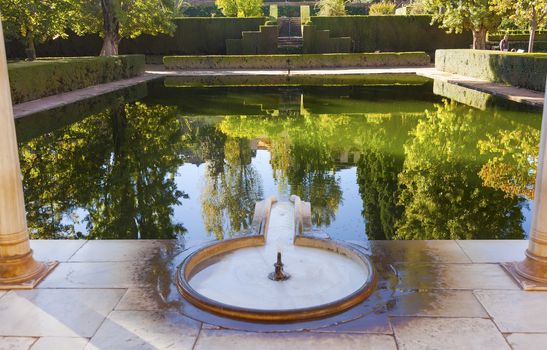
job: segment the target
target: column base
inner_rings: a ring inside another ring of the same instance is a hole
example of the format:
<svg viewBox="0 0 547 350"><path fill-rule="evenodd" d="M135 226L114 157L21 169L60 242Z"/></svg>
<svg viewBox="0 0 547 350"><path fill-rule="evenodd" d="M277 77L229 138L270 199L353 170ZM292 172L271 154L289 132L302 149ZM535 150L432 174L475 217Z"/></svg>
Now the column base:
<svg viewBox="0 0 547 350"><path fill-rule="evenodd" d="M547 291L547 261L540 258L536 258L526 251L526 257L523 261L504 263L501 264L520 286L523 290L530 291Z"/></svg>
<svg viewBox="0 0 547 350"><path fill-rule="evenodd" d="M0 290L21 289L33 289L39 283L58 265L58 261L46 262L37 261L33 258L32 251L24 255L20 256L5 258L0 258Z"/></svg>

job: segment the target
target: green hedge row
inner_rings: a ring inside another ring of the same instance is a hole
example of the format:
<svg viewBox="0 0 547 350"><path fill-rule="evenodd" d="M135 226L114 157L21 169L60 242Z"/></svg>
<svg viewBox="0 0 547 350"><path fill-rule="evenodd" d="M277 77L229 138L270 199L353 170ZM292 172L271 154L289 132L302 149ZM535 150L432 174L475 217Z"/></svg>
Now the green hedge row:
<svg viewBox="0 0 547 350"><path fill-rule="evenodd" d="M152 36L148 35L143 35L135 39L122 41L120 51L126 54L133 54L138 53L148 55L171 55L175 54L182 55L209 55L226 54L226 39L241 39L243 31L258 31L261 25L265 25L266 17L236 18L229 18L225 17L217 18L180 18L176 19L176 31L172 37L165 35Z"/></svg>
<svg viewBox="0 0 547 350"><path fill-rule="evenodd" d="M487 33L487 41L501 41L505 35L508 35L508 41L528 41L530 36L530 31L509 31L507 32L503 32ZM536 31L535 41L547 41L547 31Z"/></svg>
<svg viewBox="0 0 547 350"><path fill-rule="evenodd" d="M351 38L345 37L331 38L329 30L317 30L317 27L313 25L302 25L303 45L303 53L307 54L328 53L351 53Z"/></svg>
<svg viewBox="0 0 547 350"><path fill-rule="evenodd" d="M457 34L448 34L442 29L430 25L432 16L424 15L414 15L410 16L357 16L335 17L312 17L311 22L319 29L330 30L330 37L351 37L354 52L363 52L386 51L391 52L424 51L431 54L437 49L460 48L468 48L472 41L471 33Z"/></svg>
<svg viewBox="0 0 547 350"><path fill-rule="evenodd" d="M278 26L265 25L260 27L260 31L246 31L242 32L242 39L226 39L226 50L228 55L257 54L272 54L277 53L278 33Z"/></svg>
<svg viewBox="0 0 547 350"><path fill-rule="evenodd" d="M170 56L164 57L164 64L166 68L170 70L183 69L308 69L323 68L346 67L383 67L406 66L422 66L430 64L430 58L425 52L408 52L404 53L366 53L291 55L240 55L218 56Z"/></svg>
<svg viewBox="0 0 547 350"><path fill-rule="evenodd" d="M436 54L435 65L438 70L485 80L494 82L498 82L539 91L544 91L547 73L547 53L534 53L536 54L475 50L437 50Z"/></svg>
<svg viewBox="0 0 547 350"><path fill-rule="evenodd" d="M175 18L176 30L172 36L166 35L142 35L134 39L123 39L120 44L120 54L144 54L148 56L159 56L179 54L197 55L226 54L226 39L241 39L242 31L257 31L266 21L265 17L242 18L227 18L223 17L217 18L206 18L195 17L191 18ZM96 35L79 36L72 34L66 39L57 39L37 46L37 53L39 57L55 57L62 56L69 57L98 55L102 46L102 39ZM12 41L6 45L8 58L21 58L25 57L24 47L21 43Z"/></svg>
<svg viewBox="0 0 547 350"><path fill-rule="evenodd" d="M517 42L515 41L511 42L510 40L509 45L510 50L524 50L526 53L528 49L528 42ZM534 52L547 52L547 41L536 41L534 44Z"/></svg>
<svg viewBox="0 0 547 350"><path fill-rule="evenodd" d="M145 60L143 55L127 55L112 57L88 57L53 59L43 59L31 62L20 62L8 64L8 70L13 104L15 104L61 93L75 90L99 84L141 75L145 69Z"/></svg>

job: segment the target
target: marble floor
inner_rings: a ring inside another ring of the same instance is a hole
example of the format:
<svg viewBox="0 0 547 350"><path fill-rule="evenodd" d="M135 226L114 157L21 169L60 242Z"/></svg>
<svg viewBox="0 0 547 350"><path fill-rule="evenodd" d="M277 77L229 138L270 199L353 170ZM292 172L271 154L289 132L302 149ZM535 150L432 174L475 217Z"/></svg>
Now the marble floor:
<svg viewBox="0 0 547 350"><path fill-rule="evenodd" d="M370 255L381 278L376 291L369 299L345 313L325 319L291 324L260 324L235 321L206 313L190 305L180 297L174 283L175 270L186 252L176 241L31 241L37 259L61 261L59 265L35 290L0 291L0 349L117 349L283 349L512 349L545 349L547 345L547 292L523 292L501 266L501 262L520 260L527 245L527 241L390 241L360 242Z"/></svg>

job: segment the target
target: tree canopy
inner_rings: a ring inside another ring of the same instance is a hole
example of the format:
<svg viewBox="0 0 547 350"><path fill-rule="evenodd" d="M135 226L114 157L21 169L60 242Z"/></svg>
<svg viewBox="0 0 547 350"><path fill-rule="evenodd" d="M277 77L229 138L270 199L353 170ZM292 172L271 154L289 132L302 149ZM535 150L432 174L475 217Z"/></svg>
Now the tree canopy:
<svg viewBox="0 0 547 350"><path fill-rule="evenodd" d="M345 4L345 0L319 0L316 4L316 6L319 10L317 14L319 16L342 16L346 15Z"/></svg>
<svg viewBox="0 0 547 350"><path fill-rule="evenodd" d="M491 0L493 5L493 10L504 16L508 16L511 22L520 27L526 27L530 29L530 36L528 50L529 52L533 52L534 48L535 34L537 29L547 25L547 1L531 0Z"/></svg>
<svg viewBox="0 0 547 350"><path fill-rule="evenodd" d="M458 1L448 0L421 0L424 7L433 14L433 22L438 24L449 32L460 33L465 30L470 30L473 34L473 49L486 49L486 35L488 30L494 30L498 28L501 20L499 14L492 10L490 0L462 0Z"/></svg>
<svg viewBox="0 0 547 350"><path fill-rule="evenodd" d="M59 37L67 37L66 31L70 24L76 9L72 1L68 0L0 0L1 16L4 27L4 31L7 36L22 40L26 47L27 57L31 60L36 58L35 44Z"/></svg>
<svg viewBox="0 0 547 350"><path fill-rule="evenodd" d="M263 14L262 10L263 0L216 0L215 3L216 5L226 17L245 17L262 16Z"/></svg>
<svg viewBox="0 0 547 350"><path fill-rule="evenodd" d="M92 0L74 0L78 8L78 15L72 27L75 32L80 35L94 33L100 34L104 39L101 55L117 55L120 41L124 38L134 38L143 34L148 34L155 35L161 33L170 33L174 30L173 15L173 7L165 6L161 1L155 0L101 0L100 2Z"/></svg>

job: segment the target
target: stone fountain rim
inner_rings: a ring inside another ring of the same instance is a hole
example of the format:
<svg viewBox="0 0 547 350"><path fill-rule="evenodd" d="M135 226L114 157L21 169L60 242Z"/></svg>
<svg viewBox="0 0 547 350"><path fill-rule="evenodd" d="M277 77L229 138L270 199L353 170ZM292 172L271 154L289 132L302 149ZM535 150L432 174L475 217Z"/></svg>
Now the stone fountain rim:
<svg viewBox="0 0 547 350"><path fill-rule="evenodd" d="M178 290L189 302L198 307L218 315L249 321L262 322L294 322L327 317L347 310L363 301L374 291L377 279L375 270L369 259L359 248L345 242L299 235L295 235L294 242L295 246L323 249L344 255L364 265L369 270L369 275L360 288L344 297L334 301L309 307L286 310L246 308L222 303L203 295L190 286L189 282L192 276L198 272L203 263L218 256L243 248L263 246L265 242L265 235L254 235L205 244L185 257L177 272L176 280Z"/></svg>

